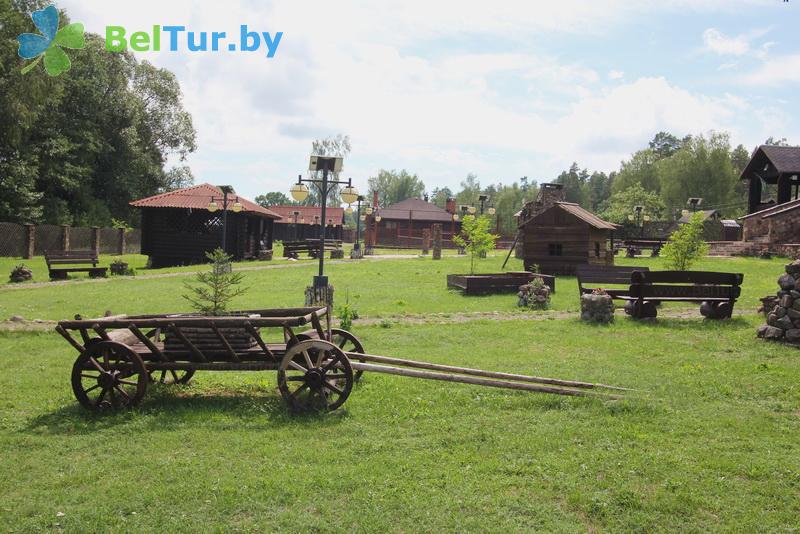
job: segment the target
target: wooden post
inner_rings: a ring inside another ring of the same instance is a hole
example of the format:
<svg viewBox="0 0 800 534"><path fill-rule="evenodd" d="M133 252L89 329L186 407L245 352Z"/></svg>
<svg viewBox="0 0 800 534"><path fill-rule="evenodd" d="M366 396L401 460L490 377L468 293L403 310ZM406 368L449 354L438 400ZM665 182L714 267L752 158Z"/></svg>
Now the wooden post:
<svg viewBox="0 0 800 534"><path fill-rule="evenodd" d="M35 247L35 225L31 224L25 224L26 230L26 241L24 253L23 255L24 259L32 259L34 255Z"/></svg>
<svg viewBox="0 0 800 534"><path fill-rule="evenodd" d="M118 228L118 241L117 254L121 255L125 254L126 244L126 228Z"/></svg>
<svg viewBox="0 0 800 534"><path fill-rule="evenodd" d="M61 225L61 248L63 252L70 252L70 225Z"/></svg>
<svg viewBox="0 0 800 534"><path fill-rule="evenodd" d="M100 252L100 231L99 227L93 226L91 229L91 236L92 250L94 255L99 256Z"/></svg>
<svg viewBox="0 0 800 534"><path fill-rule="evenodd" d="M432 258L435 260L441 260L442 237L441 224L433 224L433 251Z"/></svg>
<svg viewBox="0 0 800 534"><path fill-rule="evenodd" d="M422 255L426 255L429 253L431 237L431 232L429 228L423 228L422 233Z"/></svg>

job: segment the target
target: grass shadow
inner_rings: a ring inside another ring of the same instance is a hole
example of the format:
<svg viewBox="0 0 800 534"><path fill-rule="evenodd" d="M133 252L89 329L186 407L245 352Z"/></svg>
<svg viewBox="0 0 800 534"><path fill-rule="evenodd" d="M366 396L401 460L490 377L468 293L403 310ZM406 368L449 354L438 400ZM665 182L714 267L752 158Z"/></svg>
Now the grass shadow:
<svg viewBox="0 0 800 534"><path fill-rule="evenodd" d="M162 390L149 393L139 406L132 409L112 411L101 413L86 410L76 402L33 417L19 430L24 433L55 435L84 435L115 428L134 427L138 430L156 430L187 425L201 426L207 429L229 429L232 423L240 423L250 429L267 431L278 427L304 425L325 427L338 424L350 415L344 407L332 412L310 412L302 413L292 412L281 397L268 391L261 393L242 393L232 392L228 394L199 392L187 395Z"/></svg>

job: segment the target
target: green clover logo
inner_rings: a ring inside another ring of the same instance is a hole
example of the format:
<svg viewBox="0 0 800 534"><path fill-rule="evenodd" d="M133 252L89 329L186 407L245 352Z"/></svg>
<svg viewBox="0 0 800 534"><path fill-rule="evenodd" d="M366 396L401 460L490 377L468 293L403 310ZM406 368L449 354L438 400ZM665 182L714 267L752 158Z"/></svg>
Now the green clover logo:
<svg viewBox="0 0 800 534"><path fill-rule="evenodd" d="M58 10L51 5L43 9L32 13L31 17L36 27L41 31L42 35L27 33L21 34L17 39L19 43L18 55L25 59L36 59L31 63L25 66L21 72L25 74L32 70L43 58L45 71L51 76L57 76L70 69L71 65L70 59L61 47L73 49L84 49L84 26L80 23L72 23L58 30L59 18Z"/></svg>

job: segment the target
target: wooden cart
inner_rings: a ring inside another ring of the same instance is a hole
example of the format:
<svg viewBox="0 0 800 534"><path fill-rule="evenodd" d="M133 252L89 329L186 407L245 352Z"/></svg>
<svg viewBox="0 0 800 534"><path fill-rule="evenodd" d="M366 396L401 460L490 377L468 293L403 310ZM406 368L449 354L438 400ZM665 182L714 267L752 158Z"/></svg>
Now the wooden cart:
<svg viewBox="0 0 800 534"><path fill-rule="evenodd" d="M197 371L277 371L278 389L292 410L334 410L343 404L363 371L573 396L599 395L609 398L620 398L614 395L588 391L597 388L624 390L613 386L472 369L366 354L360 341L352 333L332 327L326 307L250 310L216 317L187 314L119 316L61 321L55 329L80 353L72 367L72 389L80 404L90 410L105 410L134 406L142 400L151 381L169 384L187 383ZM271 330L282 338L279 344L264 339Z"/></svg>

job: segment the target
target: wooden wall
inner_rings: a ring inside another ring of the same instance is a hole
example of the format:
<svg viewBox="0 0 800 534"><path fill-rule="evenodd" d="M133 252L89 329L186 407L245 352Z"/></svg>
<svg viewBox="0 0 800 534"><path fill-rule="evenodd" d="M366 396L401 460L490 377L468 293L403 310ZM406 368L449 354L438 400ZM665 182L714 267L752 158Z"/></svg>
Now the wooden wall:
<svg viewBox="0 0 800 534"><path fill-rule="evenodd" d="M594 264L613 264L613 253L607 249L611 231L597 229L574 216L558 208L552 208L539 216L524 227L523 238L523 253L524 267L528 271L535 263L543 274L574 274L577 265ZM551 255L551 244L555 247L560 246L560 255Z"/></svg>

